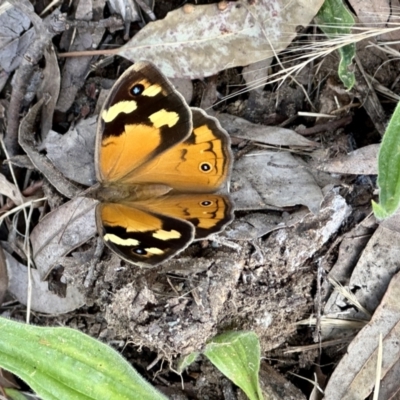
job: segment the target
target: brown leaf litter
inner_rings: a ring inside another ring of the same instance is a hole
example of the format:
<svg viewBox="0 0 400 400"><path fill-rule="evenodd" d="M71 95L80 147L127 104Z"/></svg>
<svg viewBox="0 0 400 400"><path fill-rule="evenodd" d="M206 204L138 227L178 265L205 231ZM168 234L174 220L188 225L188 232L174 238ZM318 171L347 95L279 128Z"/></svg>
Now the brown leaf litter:
<svg viewBox="0 0 400 400"><path fill-rule="evenodd" d="M297 26L308 26L322 1L308 2L303 10L297 1L240 1L188 6L157 0L153 11L144 1L138 2L142 9L125 7L133 2L77 1L72 8L55 5L40 16L49 1L32 4L9 0L0 5L0 88L2 92L0 125L5 132L4 142L9 154L0 174L2 241L5 256L0 258L0 298L4 296L3 315L25 321L27 298L27 265L32 263L32 322L41 325L64 325L81 330L116 347L135 366L163 391L186 398L240 399L243 394L204 359L197 360L182 377L185 389L170 368L178 357L204 348L205 343L218 333L230 330L254 330L260 338L263 358L260 375L263 390L279 399L301 399L318 393L296 375L326 386L326 398L366 398L373 390L379 334L383 335L384 353L382 371L385 399L395 396L399 361L395 338L398 322L398 216L381 224L370 215L375 186L375 161L378 144L394 104L383 101L380 92L398 92L399 62L381 48L358 43L355 88L346 92L337 77L338 56L335 52L313 62L296 75L279 82L265 83L281 69L300 62L288 52L294 48L300 56L303 40L313 39L313 28L305 29L295 39ZM169 76L182 78L192 105L209 107L232 137L235 159L230 189L236 204L236 219L220 236L192 244L186 251L156 269L134 268L109 252L95 236L94 201L78 196L95 181L93 157L97 113L108 89L130 63L115 54L135 61L142 58L152 61ZM370 318L329 282L333 277L374 317ZM64 59L57 54L102 49L108 56L88 55ZM362 330L349 323L355 319L362 322ZM310 326L295 324L310 317ZM200 78L192 84L187 78ZM249 87L259 87L248 94Z"/></svg>

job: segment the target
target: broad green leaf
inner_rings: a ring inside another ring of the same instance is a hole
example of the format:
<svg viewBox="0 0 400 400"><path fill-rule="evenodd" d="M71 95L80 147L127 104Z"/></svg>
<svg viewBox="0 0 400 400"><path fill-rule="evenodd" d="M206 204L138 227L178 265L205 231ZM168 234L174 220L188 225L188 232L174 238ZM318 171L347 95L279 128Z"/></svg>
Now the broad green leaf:
<svg viewBox="0 0 400 400"><path fill-rule="evenodd" d="M78 331L67 328L46 328L32 326L0 318L0 366L18 376L23 380L44 400L91 400L114 399L166 400L164 396L157 391L143 378L115 351L110 347Z"/></svg>
<svg viewBox="0 0 400 400"><path fill-rule="evenodd" d="M382 220L387 218L393 213L390 213L380 204L372 200L372 207L374 214L377 219Z"/></svg>
<svg viewBox="0 0 400 400"><path fill-rule="evenodd" d="M198 352L193 352L188 355L181 358L178 363L177 368L177 372L180 374L184 372L186 368L190 366L193 362L195 362L197 358L198 358L200 353Z"/></svg>
<svg viewBox="0 0 400 400"><path fill-rule="evenodd" d="M377 218L383 219L393 214L398 209L400 200L400 103L398 103L383 137L378 156L378 174L379 200L379 204L373 202L373 210Z"/></svg>
<svg viewBox="0 0 400 400"><path fill-rule="evenodd" d="M260 345L257 335L253 332L229 332L213 338L207 345L204 354L219 370L235 384L243 390L250 400L259 400L263 399L262 393L259 385Z"/></svg>
<svg viewBox="0 0 400 400"><path fill-rule="evenodd" d="M354 18L343 3L343 0L326 0L316 16L316 20L320 28L329 38L333 39L339 35L343 36L351 33L351 29L354 24ZM353 86L355 82L355 77L352 68L352 61L355 55L356 48L353 42L338 49L341 57L338 70L339 77L347 89L350 90Z"/></svg>
<svg viewBox="0 0 400 400"><path fill-rule="evenodd" d="M7 399L12 400L28 400L28 398L20 391L16 389L8 388L3 388L3 389L7 396Z"/></svg>

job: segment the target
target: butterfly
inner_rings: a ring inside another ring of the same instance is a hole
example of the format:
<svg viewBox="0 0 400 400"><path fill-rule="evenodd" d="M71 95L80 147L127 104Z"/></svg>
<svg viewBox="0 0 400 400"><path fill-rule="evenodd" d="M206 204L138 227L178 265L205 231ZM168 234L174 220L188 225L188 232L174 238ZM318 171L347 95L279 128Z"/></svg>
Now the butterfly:
<svg viewBox="0 0 400 400"><path fill-rule="evenodd" d="M95 158L96 173L99 184L94 195L100 201L96 209L96 222L99 233L108 247L124 260L134 264L155 266L184 250L194 240L198 240L220 231L232 220L233 204L228 194L216 193L225 186L230 176L232 161L229 136L222 128L217 120L198 108L190 108L182 96L156 67L148 62L137 62L121 75L112 88L100 113L96 137Z"/></svg>

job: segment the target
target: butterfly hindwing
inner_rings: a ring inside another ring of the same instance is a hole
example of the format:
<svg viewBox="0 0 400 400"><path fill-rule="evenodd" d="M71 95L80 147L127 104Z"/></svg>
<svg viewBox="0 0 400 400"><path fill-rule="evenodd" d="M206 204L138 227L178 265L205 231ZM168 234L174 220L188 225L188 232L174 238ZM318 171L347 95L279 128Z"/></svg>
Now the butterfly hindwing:
<svg viewBox="0 0 400 400"><path fill-rule="evenodd" d="M201 109L192 108L193 128L191 135L185 140L162 154L150 160L132 173L126 176L123 180L127 185L131 182L137 184L162 183L182 192L214 192L221 187L230 173L232 160L229 136L220 125L217 119L209 116Z"/></svg>
<svg viewBox="0 0 400 400"><path fill-rule="evenodd" d="M195 227L194 239L202 239L214 233L221 231L233 218L233 207L229 195L212 194L187 194L169 195L153 199L151 201L135 202L135 206L144 207L151 212L160 214L189 222Z"/></svg>
<svg viewBox="0 0 400 400"><path fill-rule="evenodd" d="M143 263L155 266L183 250L194 239L194 226L189 222L165 215L155 214L148 210L137 208L134 204L130 205L110 203L102 203L97 206L96 212L97 224L100 232L107 246L125 260L132 263Z"/></svg>
<svg viewBox="0 0 400 400"><path fill-rule="evenodd" d="M117 204L113 203L102 203L98 205L96 212L99 229L107 246L127 261L157 265L186 248L193 239L202 239L220 230L232 220L232 205L228 196L212 194L193 194L191 195L172 195L143 201L127 202Z"/></svg>

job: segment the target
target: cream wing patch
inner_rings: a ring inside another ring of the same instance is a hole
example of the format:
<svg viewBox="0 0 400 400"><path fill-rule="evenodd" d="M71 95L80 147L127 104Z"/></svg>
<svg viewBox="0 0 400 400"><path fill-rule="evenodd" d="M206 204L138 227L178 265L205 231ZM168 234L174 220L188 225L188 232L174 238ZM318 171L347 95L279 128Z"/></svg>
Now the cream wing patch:
<svg viewBox="0 0 400 400"><path fill-rule="evenodd" d="M149 97L154 97L160 93L162 92L162 87L158 85L154 84L153 84L145 89L142 93L142 95Z"/></svg>
<svg viewBox="0 0 400 400"><path fill-rule="evenodd" d="M160 249L156 248L146 248L145 250L149 253L153 254L160 255L164 254L164 251Z"/></svg>
<svg viewBox="0 0 400 400"><path fill-rule="evenodd" d="M115 244L123 246L136 246L140 244L140 243L138 240L130 238L128 239L123 239L113 234L108 233L103 237L105 241L109 241Z"/></svg>
<svg viewBox="0 0 400 400"><path fill-rule="evenodd" d="M175 230L167 231L161 229L157 231L152 235L152 236L157 239L164 240L179 239L181 236L180 232L179 232Z"/></svg>
<svg viewBox="0 0 400 400"><path fill-rule="evenodd" d="M149 120L153 123L154 127L159 128L166 125L171 128L172 127L176 125L176 124L179 120L179 114L175 112L171 111L170 112L164 109L160 109L162 110L156 112L149 116Z"/></svg>
<svg viewBox="0 0 400 400"><path fill-rule="evenodd" d="M112 122L119 114L123 113L127 114L131 113L137 109L137 102L132 100L130 101L121 101L115 104L108 109L104 109L102 113L102 119L107 123Z"/></svg>

